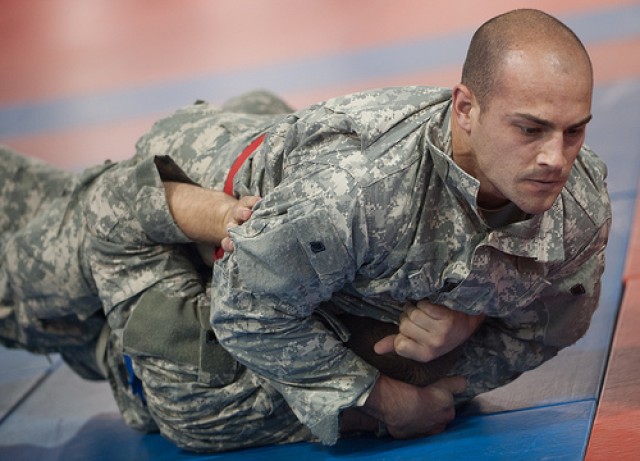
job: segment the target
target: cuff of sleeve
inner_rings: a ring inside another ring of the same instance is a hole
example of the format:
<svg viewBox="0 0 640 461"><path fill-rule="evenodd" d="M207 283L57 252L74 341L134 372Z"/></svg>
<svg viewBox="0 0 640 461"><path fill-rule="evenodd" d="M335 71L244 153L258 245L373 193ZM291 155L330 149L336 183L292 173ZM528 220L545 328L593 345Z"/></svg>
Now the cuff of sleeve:
<svg viewBox="0 0 640 461"><path fill-rule="evenodd" d="M185 182L191 182L185 173L168 157L164 157L163 166L156 163L155 158L146 159L138 164L135 169L135 187L137 191L134 212L138 221L151 240L157 243L191 243L190 239L182 232L175 222L169 208L163 183L163 171L166 165L171 165L175 173L168 178L173 181L183 178Z"/></svg>
<svg viewBox="0 0 640 461"><path fill-rule="evenodd" d="M365 387L364 391L359 392L358 395L351 399L351 403L344 403L347 398L341 399L343 403L333 414L328 414L321 418L314 424L307 424L312 433L325 445L334 445L337 441L339 437L340 412L346 408L362 406L370 394L379 375L377 370L371 375L371 379L367 379L368 383ZM345 390L345 394L352 393Z"/></svg>

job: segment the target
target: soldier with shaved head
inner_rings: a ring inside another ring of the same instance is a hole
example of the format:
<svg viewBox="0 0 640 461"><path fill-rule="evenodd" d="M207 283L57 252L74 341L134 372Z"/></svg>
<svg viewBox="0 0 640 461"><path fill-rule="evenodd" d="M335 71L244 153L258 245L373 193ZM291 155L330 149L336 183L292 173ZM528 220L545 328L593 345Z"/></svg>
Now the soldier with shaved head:
<svg viewBox="0 0 640 461"><path fill-rule="evenodd" d="M108 378L126 422L143 430L157 429L177 445L195 451L214 451L307 440L333 444L339 436L363 429L406 439L441 432L455 415L456 405L511 381L548 360L584 335L597 305L611 216L604 163L583 143L590 118L593 80L589 56L577 36L558 20L538 10L514 10L482 24L471 41L461 81L451 89L431 87L382 88L339 97L293 112L273 98L257 113L229 104L224 111L200 101L160 121L138 142L136 156L120 164L102 166L79 177L56 177L46 201L2 184L15 205L2 204L8 217L20 212L15 203L27 205L33 214L3 238L0 293L5 308L1 334L5 342L47 351L64 339L66 361ZM208 268L206 245L222 245Z"/></svg>

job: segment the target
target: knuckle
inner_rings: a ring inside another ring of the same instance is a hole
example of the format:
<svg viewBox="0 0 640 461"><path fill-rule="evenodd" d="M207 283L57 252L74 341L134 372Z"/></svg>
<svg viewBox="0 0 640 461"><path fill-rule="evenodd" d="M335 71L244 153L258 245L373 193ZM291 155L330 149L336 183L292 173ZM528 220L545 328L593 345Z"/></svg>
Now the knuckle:
<svg viewBox="0 0 640 461"><path fill-rule="evenodd" d="M400 352L404 350L406 347L406 341L401 333L395 337L394 344L394 348L396 352Z"/></svg>
<svg viewBox="0 0 640 461"><path fill-rule="evenodd" d="M407 319L415 323L416 320L419 316L419 311L416 309L411 309L405 312L405 314Z"/></svg>
<svg viewBox="0 0 640 461"><path fill-rule="evenodd" d="M405 357L411 353L411 349L410 342L401 337L398 337L400 338L396 340L396 342L394 346L396 353L404 357Z"/></svg>
<svg viewBox="0 0 640 461"><path fill-rule="evenodd" d="M451 328L458 322L460 318L457 314L452 311L449 311L446 315L442 317L441 321L440 321L443 326L447 328Z"/></svg>
<svg viewBox="0 0 640 461"><path fill-rule="evenodd" d="M431 346L436 349L440 349L447 345L447 340L448 338L444 335L435 335L431 338L430 342Z"/></svg>
<svg viewBox="0 0 640 461"><path fill-rule="evenodd" d="M408 335L408 332L409 326L406 321L401 321L398 329L401 335Z"/></svg>

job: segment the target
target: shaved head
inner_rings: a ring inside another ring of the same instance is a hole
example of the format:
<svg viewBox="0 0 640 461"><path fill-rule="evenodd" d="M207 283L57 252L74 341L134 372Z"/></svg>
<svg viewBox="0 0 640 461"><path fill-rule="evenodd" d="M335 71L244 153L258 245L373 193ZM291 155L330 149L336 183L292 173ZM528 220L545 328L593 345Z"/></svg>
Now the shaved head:
<svg viewBox="0 0 640 461"><path fill-rule="evenodd" d="M488 105L493 94L500 91L504 68L513 52L522 52L528 55L545 53L549 57L543 62L553 66L555 71L561 70L568 73L576 70L589 73L589 79L593 80L591 63L585 47L572 30L555 18L541 11L532 9L519 9L498 16L484 23L476 32L471 41L463 68L461 82L471 90L482 107Z"/></svg>

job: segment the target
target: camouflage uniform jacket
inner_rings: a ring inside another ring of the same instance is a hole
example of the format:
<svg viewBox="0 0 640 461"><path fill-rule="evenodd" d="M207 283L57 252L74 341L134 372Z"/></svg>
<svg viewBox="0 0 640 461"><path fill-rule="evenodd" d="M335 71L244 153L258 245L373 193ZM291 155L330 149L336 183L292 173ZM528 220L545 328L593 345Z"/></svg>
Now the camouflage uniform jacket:
<svg viewBox="0 0 640 461"><path fill-rule="evenodd" d="M231 231L236 250L215 264L211 289L211 321L218 340L234 357L279 390L299 419L326 443L336 441L340 410L363 403L377 379L377 371L346 349L340 337L314 315L321 303L329 302L334 309L397 323L405 301L423 299L471 314L492 316L463 347L463 354L454 372L464 374L470 380L466 398L506 383L555 355L560 348L570 345L585 333L598 299L611 211L604 183L606 167L587 147L582 149L567 184L551 209L530 219L491 229L475 205L479 183L451 161L450 90L414 87L370 91L333 99L281 118L223 114L205 104L187 108L158 123L138 144L138 156L103 175L104 183L89 206L98 246L112 239L130 242L131 253L147 264L138 277L124 262L116 272L95 271L105 308L117 311L140 290L169 282L175 289L188 270L144 245L186 241L171 219L162 195L161 177L182 180L183 175L206 187L220 188L235 157L258 135L267 133L264 141L236 175L233 188L237 195L256 194L263 196L250 221ZM151 156L166 153L168 168L157 170ZM101 260L112 265L113 254ZM169 278L166 267L176 269Z"/></svg>

